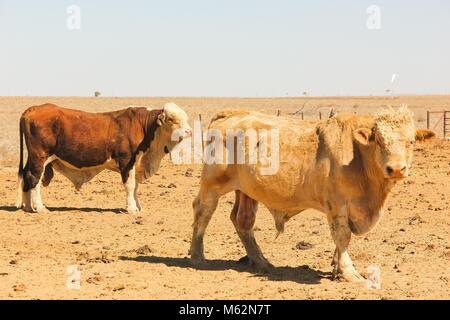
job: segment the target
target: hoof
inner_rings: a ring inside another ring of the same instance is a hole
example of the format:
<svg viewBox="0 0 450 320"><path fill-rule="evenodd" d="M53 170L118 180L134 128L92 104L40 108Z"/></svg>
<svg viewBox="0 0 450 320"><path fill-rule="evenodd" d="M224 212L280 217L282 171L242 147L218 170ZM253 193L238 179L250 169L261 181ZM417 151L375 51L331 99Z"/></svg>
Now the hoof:
<svg viewBox="0 0 450 320"><path fill-rule="evenodd" d="M206 261L203 250L202 248L198 248L196 245L192 245L189 250L188 254L190 255L190 260L193 265L201 265L205 263Z"/></svg>
<svg viewBox="0 0 450 320"><path fill-rule="evenodd" d="M135 214L139 213L139 209L136 207L128 207L127 209L127 213L130 214Z"/></svg>
<svg viewBox="0 0 450 320"><path fill-rule="evenodd" d="M251 259L247 256L244 256L238 260L238 263L246 264L251 268L258 272L265 273L272 271L274 267L268 260L263 257L258 259Z"/></svg>
<svg viewBox="0 0 450 320"><path fill-rule="evenodd" d="M200 266L205 264L206 263L206 259L203 257L191 257L191 259L190 260L192 265L196 266Z"/></svg>
<svg viewBox="0 0 450 320"><path fill-rule="evenodd" d="M274 267L270 262L266 261L261 261L261 262L254 263L256 262L251 262L250 265L252 268L258 272L263 273L267 273L271 272L274 268Z"/></svg>
<svg viewBox="0 0 450 320"><path fill-rule="evenodd" d="M35 210L37 213L44 214L50 213L50 211L44 206L39 208L38 208Z"/></svg>
<svg viewBox="0 0 450 320"><path fill-rule="evenodd" d="M333 273L333 279L336 280L343 282L364 282L367 280L362 276L354 269L350 270L345 270L337 273Z"/></svg>
<svg viewBox="0 0 450 320"><path fill-rule="evenodd" d="M247 264L249 264L250 260L249 260L248 256L245 256L241 258L238 260L238 263Z"/></svg>
<svg viewBox="0 0 450 320"><path fill-rule="evenodd" d="M28 206L23 206L22 208L24 212L29 213L34 213L35 211L32 207Z"/></svg>

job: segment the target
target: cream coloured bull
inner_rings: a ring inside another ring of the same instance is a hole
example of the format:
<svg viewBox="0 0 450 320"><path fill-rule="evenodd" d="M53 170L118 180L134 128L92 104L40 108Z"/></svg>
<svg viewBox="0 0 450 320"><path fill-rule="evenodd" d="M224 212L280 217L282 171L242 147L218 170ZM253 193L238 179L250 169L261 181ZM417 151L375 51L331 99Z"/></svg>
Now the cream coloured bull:
<svg viewBox="0 0 450 320"><path fill-rule="evenodd" d="M253 228L258 202L263 203L273 215L278 232L282 232L286 221L306 209L313 208L326 214L336 248L332 261L334 277L349 281L357 281L363 279L354 267L348 251L351 234L362 235L370 231L378 222L383 212L383 205L390 191L398 181L407 176L411 165L415 135L413 114L405 106L395 110L391 108L381 111L375 115L362 116L341 114L320 122L303 121L266 115L257 112L227 111L220 113L213 118L209 128L219 130L224 133L230 129L279 128L279 169L274 175L262 175L260 170L261 164L208 164L203 167L199 193L193 203L194 214L193 235L190 252L192 261L198 263L204 261L203 240L205 230L218 203L219 197L235 190L236 199L231 214L231 219L246 250L248 262L259 270L269 270L272 266L263 255L254 237ZM246 146L246 153L253 151ZM229 150L225 148L224 158Z"/></svg>

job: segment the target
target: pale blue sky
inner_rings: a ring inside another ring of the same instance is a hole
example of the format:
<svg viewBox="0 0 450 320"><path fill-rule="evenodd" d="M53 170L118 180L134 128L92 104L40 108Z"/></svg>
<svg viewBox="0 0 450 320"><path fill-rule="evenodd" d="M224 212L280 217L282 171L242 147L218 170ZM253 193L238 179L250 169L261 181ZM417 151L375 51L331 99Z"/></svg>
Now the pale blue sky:
<svg viewBox="0 0 450 320"><path fill-rule="evenodd" d="M300 96L304 90L313 95L381 95L390 86L396 94L450 94L450 0L356 0L280 1L254 0L176 0L156 1L44 0L38 1L0 0L0 95L92 95L96 89L108 96L284 96ZM70 31L66 25L68 16L66 12L68 5L78 5L81 10L81 30ZM368 17L366 10L369 5L378 5L381 10L381 30L369 30L365 24ZM399 74L391 87L390 81L393 73Z"/></svg>

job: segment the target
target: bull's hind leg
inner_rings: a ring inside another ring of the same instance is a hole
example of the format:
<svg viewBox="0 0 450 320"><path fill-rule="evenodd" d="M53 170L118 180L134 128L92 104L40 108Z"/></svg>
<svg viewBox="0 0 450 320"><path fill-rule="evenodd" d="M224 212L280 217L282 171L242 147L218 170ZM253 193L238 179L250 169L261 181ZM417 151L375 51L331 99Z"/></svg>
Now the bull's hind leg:
<svg viewBox="0 0 450 320"><path fill-rule="evenodd" d="M24 171L23 184L23 194L22 198L24 205L24 210L29 212L48 213L48 210L43 204L40 191L40 188L46 165L50 163L54 159L45 157L41 157L33 155L30 155L29 159Z"/></svg>
<svg viewBox="0 0 450 320"><path fill-rule="evenodd" d="M50 184L51 181L54 176L54 172L53 170L52 163L48 163L45 167L44 172L44 174L41 180L43 186L46 187Z"/></svg>
<svg viewBox="0 0 450 320"><path fill-rule="evenodd" d="M240 191L235 191L236 198L235 199L235 203L230 216L238 235L242 242L247 253L247 257L241 260L247 260L251 266L261 271L269 271L273 266L264 256L254 237L253 227L256 218L256 214L258 206L258 202L252 199Z"/></svg>
<svg viewBox="0 0 450 320"><path fill-rule="evenodd" d="M26 175L29 169L29 160L28 160L23 170L18 176L18 185L17 192L16 207L19 209L23 208L24 211L32 212L31 200L30 195L29 187L25 187L29 185Z"/></svg>
<svg viewBox="0 0 450 320"><path fill-rule="evenodd" d="M197 264L204 262L205 259L204 254L204 247L203 240L205 231L207 226L210 221L213 214L217 207L218 201L220 196L217 192L212 189L201 187L199 194L193 201L194 218L193 229L193 233L190 251L191 261Z"/></svg>

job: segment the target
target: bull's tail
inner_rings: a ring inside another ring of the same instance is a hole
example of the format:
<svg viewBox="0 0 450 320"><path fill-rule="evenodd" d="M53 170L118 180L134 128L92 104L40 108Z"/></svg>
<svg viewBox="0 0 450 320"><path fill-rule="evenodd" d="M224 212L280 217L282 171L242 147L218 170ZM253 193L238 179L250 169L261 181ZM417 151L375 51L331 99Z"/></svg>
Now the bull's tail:
<svg viewBox="0 0 450 320"><path fill-rule="evenodd" d="M23 150L24 146L23 141L23 133L24 121L22 117L20 120L19 129L20 133L19 137L20 141L20 157L19 162L18 177L17 198L16 202L16 206L19 210L22 207L23 203L23 195L24 179L23 154Z"/></svg>

